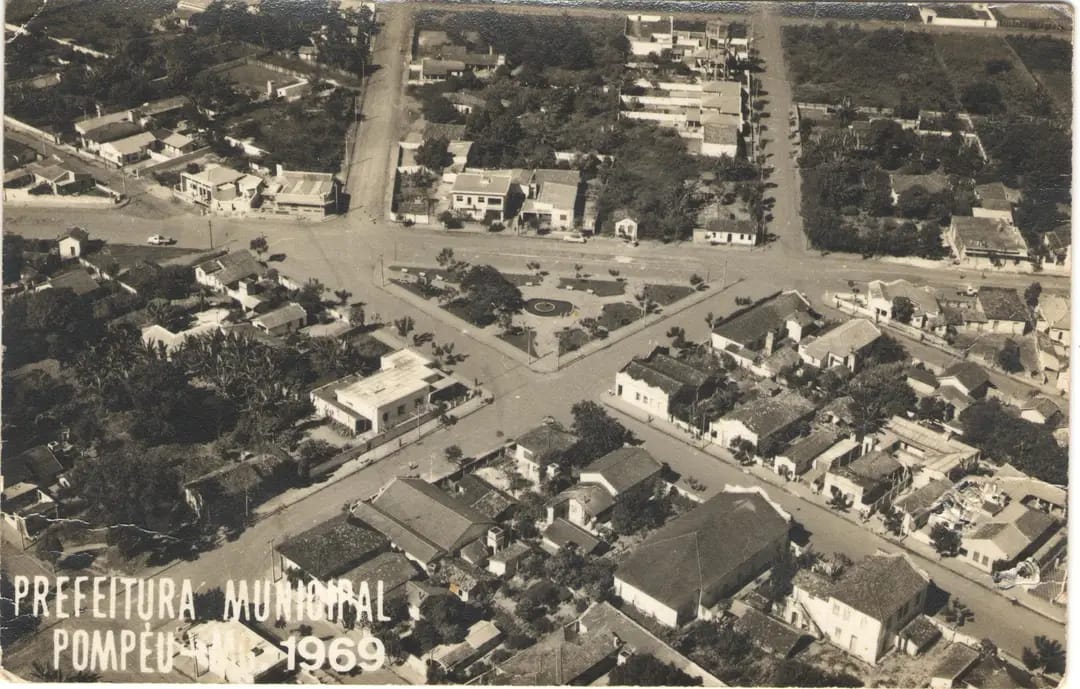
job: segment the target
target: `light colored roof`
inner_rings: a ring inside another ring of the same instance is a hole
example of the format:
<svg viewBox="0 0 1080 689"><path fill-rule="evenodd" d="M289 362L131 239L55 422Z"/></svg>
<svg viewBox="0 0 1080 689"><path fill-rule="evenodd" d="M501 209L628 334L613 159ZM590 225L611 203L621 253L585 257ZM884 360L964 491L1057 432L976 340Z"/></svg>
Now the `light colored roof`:
<svg viewBox="0 0 1080 689"><path fill-rule="evenodd" d="M431 367L432 362L413 350L404 349L382 358L382 366L379 371L337 390L336 395L339 402L355 409L369 405L375 407L392 402L429 387L434 379L442 378L442 374Z"/></svg>
<svg viewBox="0 0 1080 689"><path fill-rule="evenodd" d="M972 362L965 361L953 365L948 368L938 377L939 383L943 383L946 379L953 378L963 386L969 390L974 390L989 382L989 377L986 371L980 366Z"/></svg>
<svg viewBox="0 0 1080 689"><path fill-rule="evenodd" d="M545 530L542 535L544 539L551 542L558 548L568 544L574 544L582 553L590 553L595 550L601 541L590 533L563 518L559 517L554 520Z"/></svg>
<svg viewBox="0 0 1080 689"><path fill-rule="evenodd" d="M563 452L574 446L578 439L573 434L552 425L544 424L528 431L516 439L516 444L532 452L534 460L540 460L554 452Z"/></svg>
<svg viewBox="0 0 1080 689"><path fill-rule="evenodd" d="M207 165L205 169L197 173L182 173L195 180L214 187L220 186L226 184L234 183L246 174L227 167L216 164Z"/></svg>
<svg viewBox="0 0 1080 689"><path fill-rule="evenodd" d="M900 279L889 282L879 280L871 281L868 285L868 291L871 298L879 298L890 302L897 297L907 298L915 306L917 313L934 314L939 311L936 291L928 286L917 287L906 280Z"/></svg>
<svg viewBox="0 0 1080 689"><path fill-rule="evenodd" d="M257 677L286 661L287 655L278 645L267 640L245 625L235 620L213 620L196 622L188 630L188 635L204 644L209 644L216 640L223 640L229 650L229 660ZM235 677L230 680L238 681Z"/></svg>
<svg viewBox="0 0 1080 689"><path fill-rule="evenodd" d="M721 145L737 145L739 136L740 126L735 123L709 122L704 124L703 139L705 143Z"/></svg>
<svg viewBox="0 0 1080 689"><path fill-rule="evenodd" d="M164 137L160 139L163 144L177 148L182 148L192 143L193 139L185 135L175 132L169 131Z"/></svg>
<svg viewBox="0 0 1080 689"><path fill-rule="evenodd" d="M812 433L808 436L799 439L779 455L790 460L796 467L797 473L803 473L819 457L836 444L837 435L835 431L824 429Z"/></svg>
<svg viewBox="0 0 1080 689"><path fill-rule="evenodd" d="M988 540L998 547L1008 560L1017 556L1032 543L1057 524L1057 520L1046 513L1030 509L1018 502L1012 502L995 516L995 521L985 523L976 528L965 540Z"/></svg>
<svg viewBox="0 0 1080 689"><path fill-rule="evenodd" d="M848 321L817 337L802 346L807 355L817 360L824 360L830 354L843 357L860 351L874 342L881 336L881 331L870 321L861 318Z"/></svg>
<svg viewBox="0 0 1080 689"><path fill-rule="evenodd" d="M1052 328L1063 330L1071 330L1070 312L1071 304L1069 297L1063 295L1049 294L1043 293L1040 297L1038 307L1039 317Z"/></svg>
<svg viewBox="0 0 1080 689"><path fill-rule="evenodd" d="M298 304L290 302L279 308L259 316L252 321L268 329L272 329L299 319L306 319L307 313L305 309Z"/></svg>
<svg viewBox="0 0 1080 689"><path fill-rule="evenodd" d="M322 199L332 192L334 188L335 179L333 174L329 173L290 171L284 171L282 175L275 177L275 181L279 186L274 197L280 202L313 202L321 203Z"/></svg>
<svg viewBox="0 0 1080 689"><path fill-rule="evenodd" d="M1026 252L1028 248L1027 244L1020 232L1012 223L1005 220L993 218L960 216L952 216L952 224L959 242L966 249L987 250L1002 252Z"/></svg>
<svg viewBox="0 0 1080 689"><path fill-rule="evenodd" d="M937 171L929 174L918 174L914 175L894 173L889 175L892 191L898 195L916 186L921 187L931 194L936 194L949 189L949 177Z"/></svg>
<svg viewBox="0 0 1080 689"><path fill-rule="evenodd" d="M459 194L488 194L504 196L509 193L512 181L510 175L500 174L489 174L478 172L458 174L452 188L452 193Z"/></svg>
<svg viewBox="0 0 1080 689"><path fill-rule="evenodd" d="M72 126L79 132L84 134L107 125L122 122L128 122L127 111L121 111L76 121Z"/></svg>
<svg viewBox="0 0 1080 689"><path fill-rule="evenodd" d="M549 204L556 209L564 209L572 212L575 207L578 190L577 186L554 182L546 182L541 185L538 201Z"/></svg>
<svg viewBox="0 0 1080 689"><path fill-rule="evenodd" d="M101 148L109 148L122 155L128 155L139 152L154 143L157 139L151 132L142 132L138 134L104 144Z"/></svg>

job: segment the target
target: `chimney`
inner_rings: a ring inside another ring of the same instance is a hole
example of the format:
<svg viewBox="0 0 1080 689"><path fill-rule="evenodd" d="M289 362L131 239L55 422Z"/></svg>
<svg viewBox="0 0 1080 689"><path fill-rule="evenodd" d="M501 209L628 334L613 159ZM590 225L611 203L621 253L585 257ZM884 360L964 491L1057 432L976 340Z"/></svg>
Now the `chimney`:
<svg viewBox="0 0 1080 689"><path fill-rule="evenodd" d="M100 103L96 103L95 106L97 116L100 117L102 116L102 109Z"/></svg>
<svg viewBox="0 0 1080 689"><path fill-rule="evenodd" d="M267 98L273 98L274 94L273 80L267 80Z"/></svg>
<svg viewBox="0 0 1080 689"><path fill-rule="evenodd" d="M872 451L877 447L878 443L877 437L874 435L868 435L863 438L862 445L862 454L865 455Z"/></svg>
<svg viewBox="0 0 1080 689"><path fill-rule="evenodd" d="M770 354L774 351L775 345L775 331L770 329L766 336L764 348L764 352L766 355Z"/></svg>

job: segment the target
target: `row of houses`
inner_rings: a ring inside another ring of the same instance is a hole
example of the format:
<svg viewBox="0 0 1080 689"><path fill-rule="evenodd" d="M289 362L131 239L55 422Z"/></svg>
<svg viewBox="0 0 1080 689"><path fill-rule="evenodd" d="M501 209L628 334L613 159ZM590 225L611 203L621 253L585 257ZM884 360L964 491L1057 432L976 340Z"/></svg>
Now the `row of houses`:
<svg viewBox="0 0 1080 689"><path fill-rule="evenodd" d="M491 47L485 52L474 52L467 46L453 41L445 30L417 30L414 40L413 58L408 67L408 83L419 85L440 82L452 77L463 77L467 72L482 79L491 77L497 68L505 64L505 55L496 54Z"/></svg>
<svg viewBox="0 0 1080 689"><path fill-rule="evenodd" d="M673 129L687 141L688 150L701 155L717 157L724 155L734 158L739 154L741 137L745 129L747 109L743 82L737 81L684 81L656 82L640 78L620 95L622 106L619 117L651 122L659 126Z"/></svg>
<svg viewBox="0 0 1080 689"><path fill-rule="evenodd" d="M248 213L252 212L315 219L321 219L340 212L341 204L341 183L333 173L310 172L287 170L278 164L275 175L265 176L239 171L219 164L211 164L197 172L182 172L176 192L182 197L215 213Z"/></svg>
<svg viewBox="0 0 1080 689"><path fill-rule="evenodd" d="M109 114L102 114L75 122L73 126L82 149L97 156L107 164L119 168L151 158L158 161L165 161L190 153L198 148L197 139L156 125L157 120L164 117L171 117L186 107L188 103L187 97L180 96L144 104L136 108Z"/></svg>

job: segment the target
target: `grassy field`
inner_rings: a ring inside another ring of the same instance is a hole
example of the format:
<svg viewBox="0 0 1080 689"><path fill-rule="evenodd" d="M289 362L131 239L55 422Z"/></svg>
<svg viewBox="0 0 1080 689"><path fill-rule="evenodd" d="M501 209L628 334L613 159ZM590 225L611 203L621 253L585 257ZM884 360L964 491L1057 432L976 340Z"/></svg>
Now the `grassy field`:
<svg viewBox="0 0 1080 689"><path fill-rule="evenodd" d="M1003 38L992 34L972 33L940 33L934 35L933 41L942 62L946 67L949 78L957 93L961 93L973 83L982 82L993 84L999 91L1007 114L1035 115L1033 108L1037 83L1023 63L1018 60Z"/></svg>
<svg viewBox="0 0 1080 689"><path fill-rule="evenodd" d="M1066 40L1044 36L1026 36L1012 35L1005 39L1035 77L1049 93L1058 108L1066 119L1071 119L1072 84L1071 79L1072 45Z"/></svg>
<svg viewBox="0 0 1080 689"><path fill-rule="evenodd" d="M891 29L865 31L855 26L818 26L800 25L783 27L783 40L786 61L796 100L807 102L838 102L848 95L856 105L897 108L904 102L926 109L947 110L955 105L951 84L936 56L932 37L928 34Z"/></svg>

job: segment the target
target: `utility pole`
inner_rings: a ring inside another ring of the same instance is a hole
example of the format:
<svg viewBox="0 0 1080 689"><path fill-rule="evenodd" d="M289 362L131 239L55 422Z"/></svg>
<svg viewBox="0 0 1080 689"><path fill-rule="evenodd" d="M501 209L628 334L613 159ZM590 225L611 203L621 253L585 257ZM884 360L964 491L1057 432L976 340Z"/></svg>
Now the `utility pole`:
<svg viewBox="0 0 1080 689"><path fill-rule="evenodd" d="M726 257L724 260L722 278L722 284L721 288L722 290L726 288L726 282L727 264L728 262Z"/></svg>
<svg viewBox="0 0 1080 689"><path fill-rule="evenodd" d="M212 220L208 219L208 225L209 239L210 249L212 250L214 247L212 227Z"/></svg>

